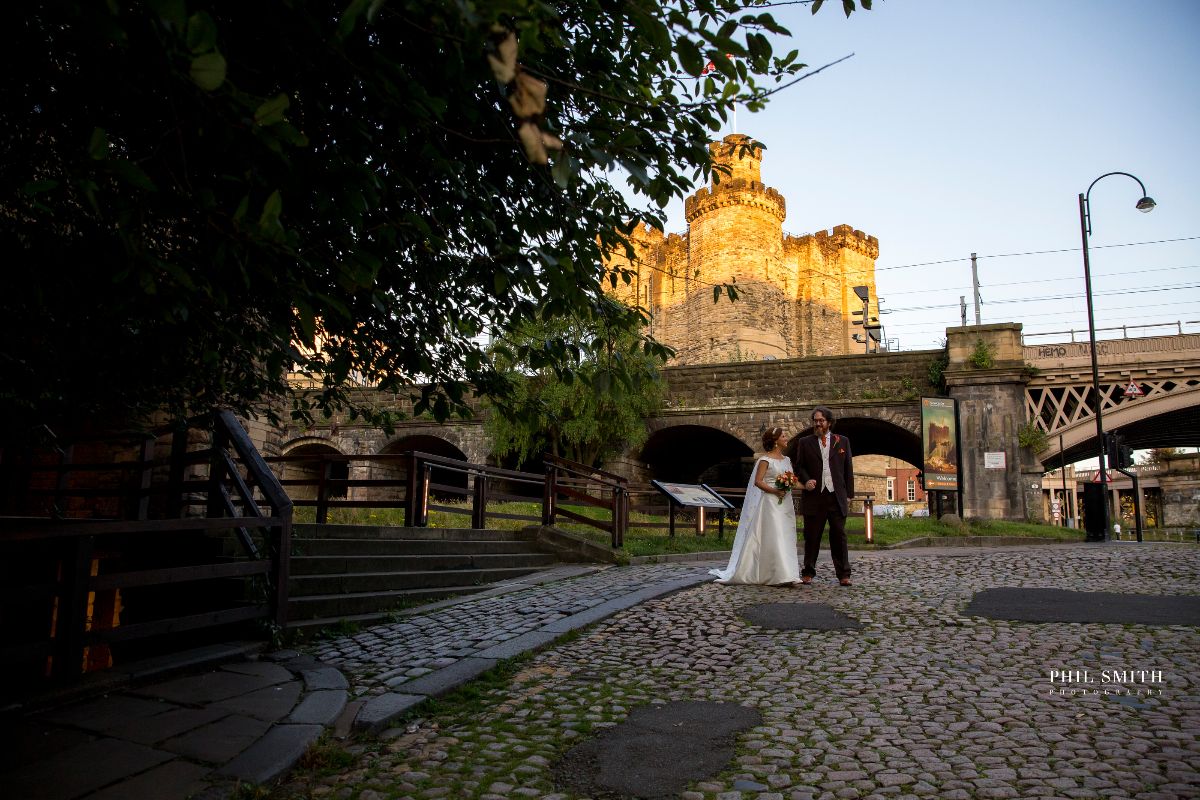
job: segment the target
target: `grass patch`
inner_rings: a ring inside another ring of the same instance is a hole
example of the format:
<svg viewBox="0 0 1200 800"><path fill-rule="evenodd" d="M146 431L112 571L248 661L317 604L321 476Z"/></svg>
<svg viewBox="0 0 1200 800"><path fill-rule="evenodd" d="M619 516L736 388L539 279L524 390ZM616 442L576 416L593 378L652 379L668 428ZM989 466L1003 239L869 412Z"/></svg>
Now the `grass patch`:
<svg viewBox="0 0 1200 800"><path fill-rule="evenodd" d="M852 517L846 521L850 548L865 549L895 545L918 538L935 537L998 536L1052 539L1067 542L1082 542L1085 538L1085 532L1036 523L969 519L961 526L946 524L932 518L874 518L874 543L866 543L863 517ZM638 523L667 523L670 517L633 512L620 554L626 557L678 554L730 550L736 528L736 519L726 519L722 538L717 535L717 516L709 514L705 536L696 536L693 517L687 513L677 514L675 537L669 537L667 528L647 527ZM403 525L403 509L330 509L329 521L333 524ZM470 503L451 504L463 510L462 514L440 511L430 511L429 528L462 528L470 525ZM611 534L598 528L560 518L555 526L607 547L611 543ZM541 502L488 504L489 513L519 514L540 520ZM539 523L533 520L521 520L489 516L488 528L517 530ZM604 522L610 517L607 509L571 506L572 511ZM297 508L297 522L313 521L313 508Z"/></svg>
<svg viewBox="0 0 1200 800"><path fill-rule="evenodd" d="M305 752L301 757L297 765L300 769L322 776L330 775L347 769L357 761L358 757L333 740L327 730Z"/></svg>

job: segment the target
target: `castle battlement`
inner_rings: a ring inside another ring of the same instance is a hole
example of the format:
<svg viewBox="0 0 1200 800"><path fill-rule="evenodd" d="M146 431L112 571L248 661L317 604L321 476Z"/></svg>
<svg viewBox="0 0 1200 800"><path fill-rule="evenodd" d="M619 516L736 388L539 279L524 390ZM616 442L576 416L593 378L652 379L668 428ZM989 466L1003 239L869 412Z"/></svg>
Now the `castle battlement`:
<svg viewBox="0 0 1200 800"><path fill-rule="evenodd" d="M701 215L718 208L739 205L763 209L777 218L782 222L786 217L786 200L778 191L759 182L740 179L729 179L710 188L702 187L693 195L685 199L685 219L690 224Z"/></svg>
<svg viewBox="0 0 1200 800"><path fill-rule="evenodd" d="M820 231L799 236L785 236L785 245L789 247L797 246L802 247L815 243L820 249L830 249L845 248L861 254L874 260L879 256L879 244L878 239L848 225L837 225L830 231Z"/></svg>
<svg viewBox="0 0 1200 800"><path fill-rule="evenodd" d="M607 260L609 265L628 264L635 280L610 289L613 295L641 305L651 313L650 332L655 338L676 350L675 365L845 354L862 350L853 337L852 312L861 308L852 287L865 285L874 296L874 272L879 240L847 224L799 236L783 233L787 202L780 192L762 183L760 168L764 148L748 136L736 133L710 145L714 163L713 181L684 200L687 232L667 234L641 224L630 233L634 257L615 254ZM740 291L737 302L713 298L713 286L736 280Z"/></svg>

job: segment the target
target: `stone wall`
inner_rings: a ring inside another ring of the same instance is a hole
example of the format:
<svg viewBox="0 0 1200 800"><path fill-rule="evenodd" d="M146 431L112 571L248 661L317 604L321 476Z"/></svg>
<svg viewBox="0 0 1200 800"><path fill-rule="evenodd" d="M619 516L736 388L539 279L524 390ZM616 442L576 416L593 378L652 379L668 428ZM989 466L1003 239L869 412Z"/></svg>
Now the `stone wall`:
<svg viewBox="0 0 1200 800"><path fill-rule="evenodd" d="M1041 482L1044 470L1034 454L1019 444L1018 430L1026 421L1024 385L1029 380L1022 357L1020 324L1005 324L956 327L947 330L950 361L945 373L950 395L959 401L960 468L962 475L964 513L967 517L1044 521ZM1004 453L1006 466L1002 469L985 469L985 453ZM972 359L975 352L990 352L990 360Z"/></svg>
<svg viewBox="0 0 1200 800"><path fill-rule="evenodd" d="M711 146L716 167L712 183L685 200L686 235L669 235L641 225L631 235L632 256L624 252L609 254L607 266L631 271L631 283L620 282L611 292L622 301L646 308L651 314L650 333L678 352L673 364L684 365L847 354L866 350L853 340L852 312L863 310L853 286L868 286L872 300L869 314L877 314L874 271L879 252L878 240L846 225L804 236L784 236L786 202L779 192L761 183L762 149L748 146L751 138L736 133ZM736 283L740 299L732 303L724 294L714 303L714 287Z"/></svg>

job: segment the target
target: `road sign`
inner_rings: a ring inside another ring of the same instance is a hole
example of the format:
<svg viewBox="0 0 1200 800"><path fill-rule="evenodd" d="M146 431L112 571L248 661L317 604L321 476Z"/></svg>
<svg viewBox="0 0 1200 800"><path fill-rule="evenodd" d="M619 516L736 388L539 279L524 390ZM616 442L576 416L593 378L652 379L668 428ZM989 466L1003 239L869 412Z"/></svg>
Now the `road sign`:
<svg viewBox="0 0 1200 800"><path fill-rule="evenodd" d="M1135 381L1131 380L1125 388L1124 393L1124 397L1141 397L1145 394L1142 389Z"/></svg>
<svg viewBox="0 0 1200 800"><path fill-rule="evenodd" d="M1109 482L1105 473L1101 470L1098 470L1092 480L1092 482L1097 483L1107 483Z"/></svg>

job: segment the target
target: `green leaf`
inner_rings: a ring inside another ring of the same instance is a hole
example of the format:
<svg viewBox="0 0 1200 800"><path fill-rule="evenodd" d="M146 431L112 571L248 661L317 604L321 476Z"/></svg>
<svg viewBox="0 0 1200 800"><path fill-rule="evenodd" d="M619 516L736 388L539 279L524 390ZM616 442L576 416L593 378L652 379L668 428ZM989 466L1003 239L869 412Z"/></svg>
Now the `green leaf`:
<svg viewBox="0 0 1200 800"><path fill-rule="evenodd" d="M205 11L200 11L190 17L187 24L186 39L187 46L192 53L198 54L207 53L215 48L218 31L213 19Z"/></svg>
<svg viewBox="0 0 1200 800"><path fill-rule="evenodd" d="M265 203L259 219L259 228L265 232L279 228L279 220L282 210L282 201L280 193L277 189L270 195Z"/></svg>
<svg viewBox="0 0 1200 800"><path fill-rule="evenodd" d="M200 88L205 91L214 91L224 83L226 75L226 61L220 53L213 52L198 56L192 60L189 72L192 80Z"/></svg>
<svg viewBox="0 0 1200 800"><path fill-rule="evenodd" d="M107 158L108 154L108 140L106 130L99 127L95 127L91 135L88 146L88 153L91 158L95 160L103 160Z"/></svg>
<svg viewBox="0 0 1200 800"><path fill-rule="evenodd" d="M291 104L288 94L282 93L260 104L254 114L254 122L261 126L271 125L283 121L285 113Z"/></svg>
<svg viewBox="0 0 1200 800"><path fill-rule="evenodd" d="M138 188L149 191L156 191L157 187L147 174L137 165L125 159L109 162L110 167L114 173L124 181Z"/></svg>
<svg viewBox="0 0 1200 800"><path fill-rule="evenodd" d="M556 185L560 188L565 189L568 187L571 175L570 160L568 156L564 153L559 153L554 158L551 168L551 175Z"/></svg>
<svg viewBox="0 0 1200 800"><path fill-rule="evenodd" d="M677 44L677 51L681 65L688 74L694 76L699 76L705 65L699 49L693 41L686 39L681 39Z"/></svg>

